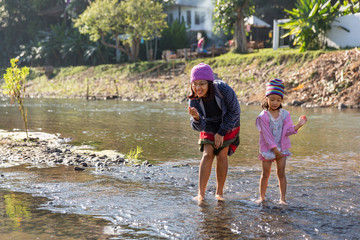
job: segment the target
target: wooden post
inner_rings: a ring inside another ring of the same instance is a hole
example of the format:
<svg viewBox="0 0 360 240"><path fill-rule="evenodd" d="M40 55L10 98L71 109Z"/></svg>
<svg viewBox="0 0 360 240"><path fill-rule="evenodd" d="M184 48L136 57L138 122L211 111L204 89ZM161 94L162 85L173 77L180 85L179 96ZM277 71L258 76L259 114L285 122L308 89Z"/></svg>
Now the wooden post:
<svg viewBox="0 0 360 240"><path fill-rule="evenodd" d="M89 97L89 85L87 77L85 80L86 80L87 89L86 92L86 98L88 101Z"/></svg>
<svg viewBox="0 0 360 240"><path fill-rule="evenodd" d="M119 97L119 93L118 89L115 78L113 81L115 86L116 92L117 97Z"/></svg>

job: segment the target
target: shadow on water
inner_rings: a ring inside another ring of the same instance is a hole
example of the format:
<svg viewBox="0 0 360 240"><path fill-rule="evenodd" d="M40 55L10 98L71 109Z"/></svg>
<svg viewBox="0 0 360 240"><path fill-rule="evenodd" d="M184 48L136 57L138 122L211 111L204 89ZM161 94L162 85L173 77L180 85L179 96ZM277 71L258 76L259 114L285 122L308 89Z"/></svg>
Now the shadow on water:
<svg viewBox="0 0 360 240"><path fill-rule="evenodd" d="M230 167L225 189L227 202L217 202L214 198L216 182L214 171L210 178L205 202L199 205L191 199L197 192L199 153L196 144L198 134L190 129L185 105L179 104L132 103L110 102L86 102L67 100L34 100L29 106L30 126L35 130L39 128L43 131L53 133L60 132L63 137L71 137L80 144L94 142L99 149L115 149L124 153L138 145L144 149L144 158L156 164L152 167L118 166L105 171L94 169L76 173L69 167L60 167L20 165L1 169L3 175L0 179L1 208L4 213L0 218L1 223L0 240L20 236L24 239L93 239L133 239L359 239L360 225L360 162L360 115L358 110L310 109L290 108L294 120L305 113L310 121L297 135L292 137L293 156L287 163L287 176L288 184L287 199L291 205L283 207L276 204L279 196L275 169L270 177L266 204L258 205L253 202L258 196L258 183L261 172L260 163L257 159L258 137L254 121L260 109L254 106L244 106L242 115L241 142L239 149L229 160ZM0 110L4 117L0 119L0 128L22 128L16 108L3 104Z"/></svg>

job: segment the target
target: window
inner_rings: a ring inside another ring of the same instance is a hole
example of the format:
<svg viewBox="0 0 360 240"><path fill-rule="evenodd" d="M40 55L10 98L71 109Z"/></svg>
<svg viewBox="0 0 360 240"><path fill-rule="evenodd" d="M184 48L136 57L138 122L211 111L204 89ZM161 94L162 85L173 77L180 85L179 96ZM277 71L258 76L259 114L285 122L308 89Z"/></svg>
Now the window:
<svg viewBox="0 0 360 240"><path fill-rule="evenodd" d="M197 11L195 11L195 23L196 25L203 24L205 21L205 12Z"/></svg>
<svg viewBox="0 0 360 240"><path fill-rule="evenodd" d="M190 26L191 24L191 11L190 10L186 12L187 25Z"/></svg>

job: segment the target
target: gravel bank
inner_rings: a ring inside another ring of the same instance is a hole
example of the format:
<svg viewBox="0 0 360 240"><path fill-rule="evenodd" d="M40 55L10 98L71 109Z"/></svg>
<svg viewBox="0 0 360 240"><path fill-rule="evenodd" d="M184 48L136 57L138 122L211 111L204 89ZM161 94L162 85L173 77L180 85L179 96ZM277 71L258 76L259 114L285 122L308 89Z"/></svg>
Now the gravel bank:
<svg viewBox="0 0 360 240"><path fill-rule="evenodd" d="M108 150L106 151L95 151L87 148L87 146L83 146L79 147L68 144L69 139L60 138L55 135L38 132L29 132L30 141L23 141L27 138L24 132L11 132L0 130L0 164L5 167L28 163L29 164L41 164L52 165L61 164L70 166L74 166L74 171L82 171L87 169L85 168L96 168L106 170L107 167L116 165L151 166L146 160L140 164L134 162L126 159L124 155L115 151Z"/></svg>

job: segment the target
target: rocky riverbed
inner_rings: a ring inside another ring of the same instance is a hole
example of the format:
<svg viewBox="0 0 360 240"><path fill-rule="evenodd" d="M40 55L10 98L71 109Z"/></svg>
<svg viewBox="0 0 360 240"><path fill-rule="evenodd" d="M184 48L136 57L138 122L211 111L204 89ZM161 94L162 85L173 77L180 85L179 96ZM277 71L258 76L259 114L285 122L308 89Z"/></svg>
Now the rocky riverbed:
<svg viewBox="0 0 360 240"><path fill-rule="evenodd" d="M83 146L79 147L68 144L69 139L60 138L55 135L38 132L33 132L29 133L30 141L26 141L26 134L23 132L11 132L0 130L0 164L3 166L10 166L27 163L30 164L40 164L51 165L60 164L70 166L74 166L74 171L83 171L87 168L96 168L100 170L106 170L108 167L117 165L146 166L152 166L147 160L140 163L125 158L125 155L117 152L108 150L104 151L92 151L90 146Z"/></svg>

